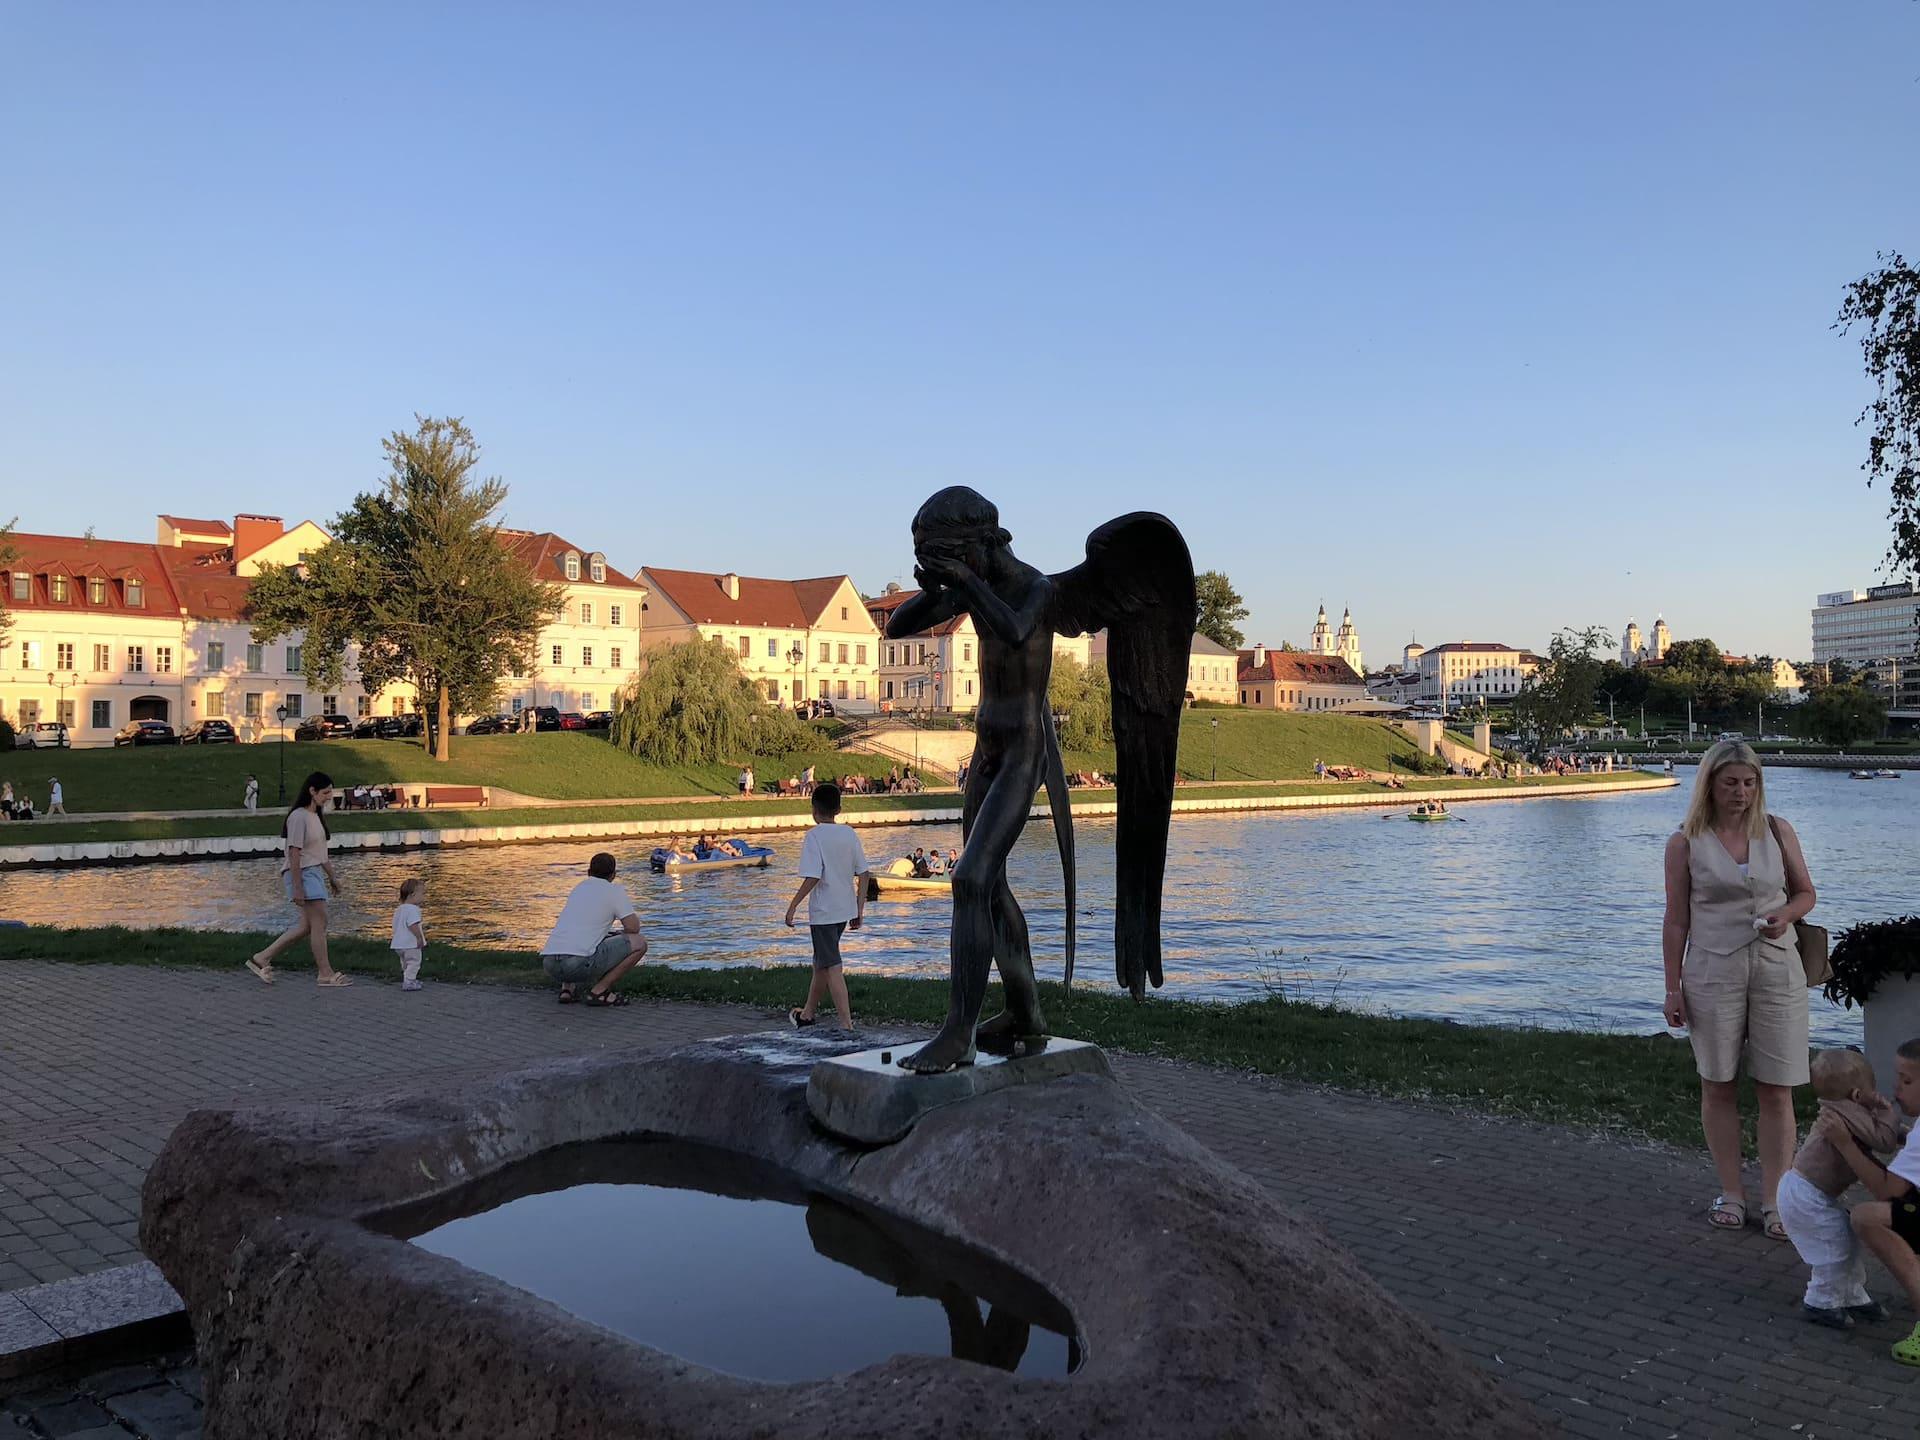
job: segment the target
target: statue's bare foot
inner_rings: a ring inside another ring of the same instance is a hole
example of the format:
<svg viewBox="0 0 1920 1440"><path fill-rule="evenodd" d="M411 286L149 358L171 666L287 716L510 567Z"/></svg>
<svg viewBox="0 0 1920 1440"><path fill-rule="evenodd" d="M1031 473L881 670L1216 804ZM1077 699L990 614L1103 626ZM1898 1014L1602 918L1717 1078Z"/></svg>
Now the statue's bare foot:
<svg viewBox="0 0 1920 1440"><path fill-rule="evenodd" d="M1035 1053L1045 1048L1047 1040L1044 1021L1037 1011L1019 1016L1010 1009L979 1025L977 1033L977 1045L980 1050L991 1054L1004 1055Z"/></svg>
<svg viewBox="0 0 1920 1440"><path fill-rule="evenodd" d="M950 1025L942 1028L933 1040L916 1052L902 1057L896 1062L900 1067L916 1073L929 1074L940 1073L974 1063L976 1052L972 1036L968 1028L957 1028Z"/></svg>

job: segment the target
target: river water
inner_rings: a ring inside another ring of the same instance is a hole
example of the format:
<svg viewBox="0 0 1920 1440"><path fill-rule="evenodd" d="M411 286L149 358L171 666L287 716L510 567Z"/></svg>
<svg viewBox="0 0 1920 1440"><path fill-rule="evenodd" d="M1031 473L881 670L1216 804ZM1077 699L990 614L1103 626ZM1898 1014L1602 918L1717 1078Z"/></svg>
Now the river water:
<svg viewBox="0 0 1920 1440"><path fill-rule="evenodd" d="M1660 1028L1661 847L1683 813L1693 776L1681 770L1682 788L1625 795L1460 803L1455 824L1408 824L1401 811L1277 812L1175 819L1167 875L1167 993L1229 1001L1284 991L1373 1011L1570 1028L1648 1032ZM781 925L800 841L791 831L766 838L778 855L773 868L670 877L649 873L642 840L344 856L336 864L347 898L335 907L335 928L383 938L402 878L426 877L429 939L537 949L591 852L612 848L652 941L651 959L693 967L807 962L806 932ZM1797 826L1821 897L1814 917L1831 928L1915 909L1920 899L1920 773L1899 781L1855 782L1839 771L1777 769L1767 774L1770 806ZM35 923L270 928L289 921L272 860L10 873L0 877L0 915ZM944 975L949 902L941 895L872 902L867 928L844 945L850 968L897 974ZM1112 821L1077 821L1081 918L1077 976L1111 987ZM1009 865L1044 975L1059 976L1063 917L1059 865L1049 827L1030 824ZM870 858L887 858L918 845L958 845L955 824L863 829ZM1855 1042L1860 1022L1814 995L1816 1037Z"/></svg>

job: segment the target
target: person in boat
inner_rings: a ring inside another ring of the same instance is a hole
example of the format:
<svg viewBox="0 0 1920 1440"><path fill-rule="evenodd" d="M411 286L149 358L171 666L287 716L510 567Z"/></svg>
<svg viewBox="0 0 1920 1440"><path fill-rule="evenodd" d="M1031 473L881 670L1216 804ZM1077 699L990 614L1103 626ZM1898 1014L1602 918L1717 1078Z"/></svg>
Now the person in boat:
<svg viewBox="0 0 1920 1440"><path fill-rule="evenodd" d="M696 839L693 849L694 858L698 861L704 861L715 858L715 852L709 836L703 833Z"/></svg>
<svg viewBox="0 0 1920 1440"><path fill-rule="evenodd" d="M925 861L925 867L926 875L930 878L940 878L946 876L948 867L946 857L936 848L928 852Z"/></svg>
<svg viewBox="0 0 1920 1440"><path fill-rule="evenodd" d="M913 873L916 878L927 878L930 872L925 850L921 847L916 847L908 858L913 866Z"/></svg>
<svg viewBox="0 0 1920 1440"><path fill-rule="evenodd" d="M716 858L726 857L735 858L742 858L746 852L731 839L717 839L712 848Z"/></svg>

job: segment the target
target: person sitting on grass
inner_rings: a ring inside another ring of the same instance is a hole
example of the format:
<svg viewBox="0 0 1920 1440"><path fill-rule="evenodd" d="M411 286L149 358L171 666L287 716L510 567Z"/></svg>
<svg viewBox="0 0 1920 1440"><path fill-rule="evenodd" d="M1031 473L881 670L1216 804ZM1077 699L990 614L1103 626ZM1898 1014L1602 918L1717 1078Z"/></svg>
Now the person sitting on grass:
<svg viewBox="0 0 1920 1440"><path fill-rule="evenodd" d="M648 954L648 943L640 928L635 908L625 888L615 883L616 857L604 851L591 856L587 876L570 893L541 954L546 976L559 983L559 1003L575 1003L579 985L589 985L585 1002L599 1007L629 1004L628 997L612 988Z"/></svg>
<svg viewBox="0 0 1920 1440"><path fill-rule="evenodd" d="M1779 1215L1791 1241L1812 1272L1803 1297L1803 1314L1812 1322L1838 1330L1885 1319L1887 1311L1867 1294L1863 1253L1840 1197L1854 1182L1854 1172L1817 1124L1799 1151L1778 1190ZM1809 1076L1823 1115L1835 1114L1853 1137L1870 1151L1890 1152L1899 1146L1902 1128L1890 1102L1875 1090L1872 1067L1860 1051L1824 1048L1812 1057Z"/></svg>
<svg viewBox="0 0 1920 1440"><path fill-rule="evenodd" d="M801 882L785 911L785 924L792 928L800 901L808 900L813 969L806 1002L788 1012L791 1024L799 1029L815 1024L820 1001L830 994L842 1029L852 1029L850 1005L843 972L840 941L843 931L861 929L870 869L856 830L836 822L842 800L837 785L819 784L811 798L814 824L804 839L799 868Z"/></svg>
<svg viewBox="0 0 1920 1440"><path fill-rule="evenodd" d="M1911 1129L1899 1154L1885 1167L1861 1150L1844 1118L1825 1107L1814 1126L1814 1134L1826 1138L1874 1200L1854 1206L1849 1216L1852 1229L1900 1284L1914 1310L1920 1309L1920 1194L1920 1125ZM1903 1042L1896 1051L1895 1102L1909 1116L1920 1114L1920 1037ZM1892 1358L1905 1365L1920 1367L1920 1322L1910 1333L1891 1346Z"/></svg>

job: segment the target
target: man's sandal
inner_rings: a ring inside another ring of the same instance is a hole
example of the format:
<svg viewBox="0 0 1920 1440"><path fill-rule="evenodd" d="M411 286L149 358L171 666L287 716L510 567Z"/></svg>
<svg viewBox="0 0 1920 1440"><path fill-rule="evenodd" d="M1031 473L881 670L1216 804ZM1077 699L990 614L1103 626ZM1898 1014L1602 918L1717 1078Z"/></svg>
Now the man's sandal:
<svg viewBox="0 0 1920 1440"><path fill-rule="evenodd" d="M1772 1205L1763 1205L1760 1210L1763 1232L1770 1240L1787 1241L1789 1237L1777 1207Z"/></svg>
<svg viewBox="0 0 1920 1440"><path fill-rule="evenodd" d="M1742 1199L1724 1194L1715 1197L1708 1209L1707 1216L1709 1224L1716 1228L1727 1230L1743 1230L1747 1220L1745 1203Z"/></svg>
<svg viewBox="0 0 1920 1440"><path fill-rule="evenodd" d="M597 992L589 990L584 997L584 1003L593 1007L614 1007L625 1006L631 1003L628 996L621 992L613 991Z"/></svg>

